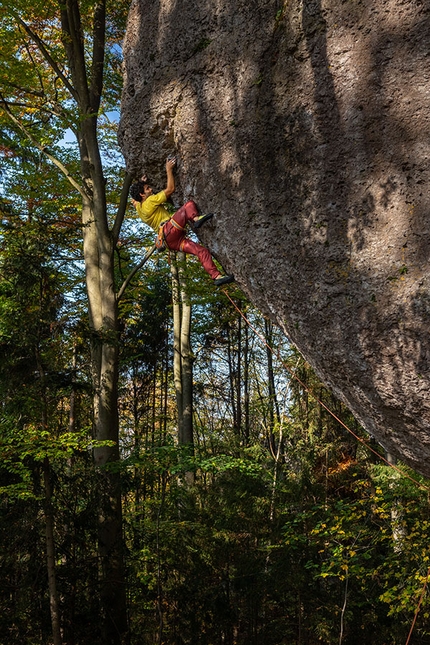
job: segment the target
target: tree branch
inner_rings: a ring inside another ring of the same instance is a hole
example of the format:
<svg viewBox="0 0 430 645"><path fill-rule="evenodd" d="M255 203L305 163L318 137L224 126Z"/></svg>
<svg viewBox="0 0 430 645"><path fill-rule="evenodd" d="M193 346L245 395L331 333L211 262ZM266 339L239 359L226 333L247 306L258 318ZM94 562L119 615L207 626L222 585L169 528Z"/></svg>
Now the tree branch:
<svg viewBox="0 0 430 645"><path fill-rule="evenodd" d="M91 74L90 99L91 111L98 112L100 105L101 96L103 87L103 73L105 53L106 10L106 4L105 0L100 0L95 7L93 30L93 50Z"/></svg>
<svg viewBox="0 0 430 645"><path fill-rule="evenodd" d="M59 66L50 54L47 48L40 37L24 22L18 14L12 11L11 13L17 21L24 29L29 36L37 45L46 60L51 67L61 79L75 100L77 100L77 92Z"/></svg>
<svg viewBox="0 0 430 645"><path fill-rule="evenodd" d="M128 194L129 190L132 180L131 174L127 172L125 176L121 192L119 205L118 208L114 224L112 228L112 235L114 246L117 242L119 237L120 230L125 216L126 206L127 208Z"/></svg>
<svg viewBox="0 0 430 645"><path fill-rule="evenodd" d="M68 114L67 110L64 109L62 105L52 100L52 108L45 104L37 107L43 113L70 121L67 126L76 134L76 128L71 124L72 116ZM10 107L24 108L25 109L34 108L35 106L27 101L15 101L7 100L7 105ZM6 83L7 86L20 90L22 93L26 94L27 90L11 83ZM36 95L40 98L46 98L34 93L27 91L30 96ZM2 99L4 103L6 99Z"/></svg>
<svg viewBox="0 0 430 645"><path fill-rule="evenodd" d="M43 90L41 91L31 89L20 86L9 81L5 81L5 85L8 87L12 88L19 91L19 92L40 98L45 98L45 93Z"/></svg>
<svg viewBox="0 0 430 645"><path fill-rule="evenodd" d="M144 257L139 264L134 267L134 268L126 278L118 292L117 297L117 301L119 301L131 280L140 268L142 268L147 261L151 256L156 249L155 243L146 253Z"/></svg>
<svg viewBox="0 0 430 645"><path fill-rule="evenodd" d="M89 93L87 79L86 65L80 13L77 0L65 0L65 6L60 0L61 16L61 22L63 34L63 43L67 56L73 82L77 89L77 93L75 98L83 114L87 114L90 107Z"/></svg>
<svg viewBox="0 0 430 645"><path fill-rule="evenodd" d="M21 102L9 101L7 102L8 106L22 108L28 109L29 107L29 105L25 102ZM4 102L4 99L1 100Z"/></svg>
<svg viewBox="0 0 430 645"><path fill-rule="evenodd" d="M38 76L41 89L42 95L45 95L45 91L42 74L41 75L41 71L39 68L40 66L36 64L32 53L29 46L29 42L25 42L25 44L24 45L30 60Z"/></svg>
<svg viewBox="0 0 430 645"><path fill-rule="evenodd" d="M0 101L6 113L12 121L38 149L46 155L60 170L75 189L77 189L83 198L87 199L88 197L84 190L73 177L65 166L55 157L50 153L46 147L41 145L22 123L16 118L2 94L0 92Z"/></svg>

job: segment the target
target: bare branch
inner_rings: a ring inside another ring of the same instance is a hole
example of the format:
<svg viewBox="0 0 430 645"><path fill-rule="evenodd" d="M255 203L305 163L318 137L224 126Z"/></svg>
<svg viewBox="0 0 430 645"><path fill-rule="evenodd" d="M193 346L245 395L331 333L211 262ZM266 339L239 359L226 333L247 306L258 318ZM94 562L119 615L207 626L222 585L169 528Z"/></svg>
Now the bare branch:
<svg viewBox="0 0 430 645"><path fill-rule="evenodd" d="M5 85L25 94L29 94L29 95L38 97L39 98L44 98L45 94L43 90L41 91L31 89L20 86L9 81L5 81Z"/></svg>
<svg viewBox="0 0 430 645"><path fill-rule="evenodd" d="M30 50L29 43L25 42L24 46L31 61L39 79L41 90L42 95L45 95L45 90L42 76L41 71L36 63L32 54Z"/></svg>
<svg viewBox="0 0 430 645"><path fill-rule="evenodd" d="M129 189L132 181L132 176L127 172L125 176L121 192L120 200L114 224L112 230L112 237L115 246L119 237L120 230L124 219L127 205Z"/></svg>
<svg viewBox="0 0 430 645"><path fill-rule="evenodd" d="M134 268L126 278L118 292L117 297L117 301L119 301L131 280L140 268L142 268L147 261L151 256L156 249L155 243L146 253L144 257L139 264L134 267Z"/></svg>
<svg viewBox="0 0 430 645"><path fill-rule="evenodd" d="M76 90L76 94L75 98L83 113L87 114L90 105L84 47L80 12L77 0L65 0L64 4L60 0L61 22L63 34L63 44L65 48L72 77Z"/></svg>
<svg viewBox="0 0 430 645"><path fill-rule="evenodd" d="M71 123L71 118L67 110L64 109L62 105L54 102L52 102L52 108L48 104L37 106L42 115L44 114L55 117L70 121L68 124L68 128L76 135L76 129ZM4 104L7 103L8 108L22 108L27 110L34 107L34 104L31 104L27 101L14 101L2 99ZM23 90L23 88L19 88L9 83L8 86Z"/></svg>

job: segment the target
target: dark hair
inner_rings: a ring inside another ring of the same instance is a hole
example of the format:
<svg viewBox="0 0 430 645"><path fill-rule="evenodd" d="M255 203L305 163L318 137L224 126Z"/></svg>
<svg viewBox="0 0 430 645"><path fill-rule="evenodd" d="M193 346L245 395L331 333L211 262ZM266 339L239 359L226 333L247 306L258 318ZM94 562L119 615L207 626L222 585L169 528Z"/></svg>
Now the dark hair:
<svg viewBox="0 0 430 645"><path fill-rule="evenodd" d="M144 193L145 186L146 186L150 185L148 181L144 181L140 180L131 185L129 192L131 198L138 202L141 202L142 200L141 194Z"/></svg>

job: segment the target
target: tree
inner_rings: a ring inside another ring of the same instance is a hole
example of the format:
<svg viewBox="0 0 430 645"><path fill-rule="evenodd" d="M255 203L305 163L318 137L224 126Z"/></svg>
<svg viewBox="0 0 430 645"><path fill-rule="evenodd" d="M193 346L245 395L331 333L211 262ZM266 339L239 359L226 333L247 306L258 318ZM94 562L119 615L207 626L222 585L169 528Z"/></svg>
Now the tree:
<svg viewBox="0 0 430 645"><path fill-rule="evenodd" d="M118 470L108 466L119 459L117 396L118 370L118 315L114 278L114 252L124 215L130 178L126 177L114 222L110 221L99 134L100 120L111 105L117 105L120 84L118 72L118 25L123 26L126 9L125 3L114 3L107 21L107 2L103 0L82 4L77 0L68 0L64 3L48 2L25 3L2 0L2 52L4 60L0 82L0 99L2 110L2 124L15 142L13 154L25 157L27 145L37 150L55 165L80 197L89 323L91 328L91 356L93 391L93 427L98 446L94 451L94 462L99 472L99 549L101 561L102 633L103 643L120 643L127 632L126 606L122 548L120 487ZM80 178L56 145L67 127L76 135L80 166Z"/></svg>
<svg viewBox="0 0 430 645"><path fill-rule="evenodd" d="M192 310L189 289L184 271L185 253L177 253L171 266L173 313L173 342L174 360L173 367L178 419L178 435L179 445L183 447L190 457L193 453L193 359L191 347L191 314ZM193 474L190 470L186 475L187 483L192 484L194 479Z"/></svg>
<svg viewBox="0 0 430 645"><path fill-rule="evenodd" d="M73 240L76 234L73 224L66 233L63 226L48 213L49 201L42 207L32 203L25 217L10 208L3 213L0 229L0 275L0 397L2 404L2 421L6 421L1 438L2 447L3 477L8 471L13 482L19 472L21 481L14 493L12 487L12 498L24 493L42 501L51 623L54 645L62 643L57 578L55 531L55 514L53 502L53 480L51 464L57 439L57 454L61 454L62 437L58 437L58 406L65 394L64 390L70 382L64 363L67 343L66 324L63 317L64 291L73 288L71 276L62 271L50 254L56 255L62 246ZM3 479L8 491L8 478Z"/></svg>

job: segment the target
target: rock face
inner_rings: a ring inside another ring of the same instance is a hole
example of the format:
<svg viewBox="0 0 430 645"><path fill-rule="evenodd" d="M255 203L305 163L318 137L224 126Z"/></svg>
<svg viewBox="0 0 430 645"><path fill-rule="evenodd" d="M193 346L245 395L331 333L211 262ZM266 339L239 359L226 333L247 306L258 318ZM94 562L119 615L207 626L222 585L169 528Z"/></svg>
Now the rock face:
<svg viewBox="0 0 430 645"><path fill-rule="evenodd" d="M320 375L384 447L424 474L430 475L429 327L430 305L429 245L430 225L429 175L430 101L430 3L426 0L293 0L282 3L278 0L133 0L125 43L125 82L119 138L130 172L145 170L161 188L164 182L164 159L173 150L179 155L177 202L193 197L204 211L217 214L202 230L200 237L258 307L280 325Z"/></svg>

